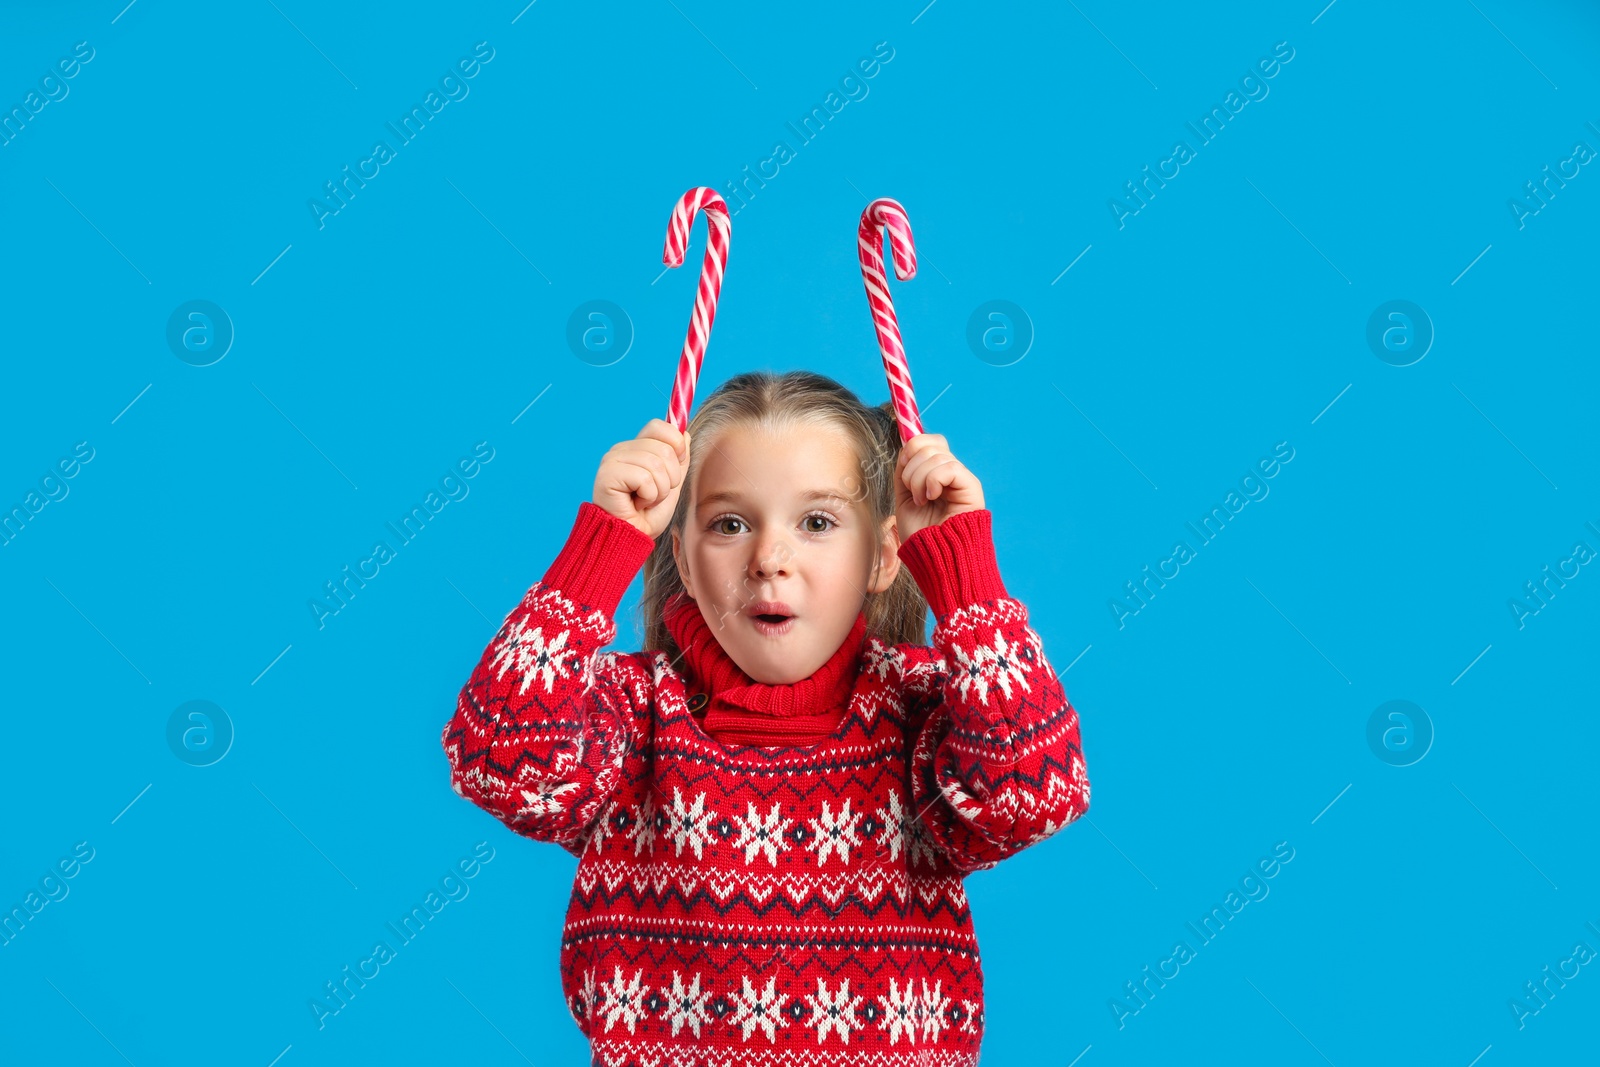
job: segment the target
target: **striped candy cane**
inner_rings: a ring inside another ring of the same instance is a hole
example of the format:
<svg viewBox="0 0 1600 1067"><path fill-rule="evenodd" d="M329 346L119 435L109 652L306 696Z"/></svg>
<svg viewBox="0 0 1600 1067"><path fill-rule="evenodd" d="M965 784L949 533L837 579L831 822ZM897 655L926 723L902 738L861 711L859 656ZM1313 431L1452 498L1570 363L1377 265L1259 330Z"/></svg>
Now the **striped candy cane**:
<svg viewBox="0 0 1600 1067"><path fill-rule="evenodd" d="M678 267L684 263L692 225L697 211L704 212L707 224L708 239L693 312L688 328L670 399L667 420L682 432L686 430L698 376L712 327L729 249L731 227L727 205L717 192L707 187L695 187L686 192L673 209L666 237L663 260L668 267Z"/></svg>
<svg viewBox="0 0 1600 1067"><path fill-rule="evenodd" d="M909 280L916 275L916 257L909 220L902 206L891 198L880 198L871 202L862 214L858 230L859 254L865 287L876 330L892 400L896 411L902 443L923 432L895 310L887 288L883 256L883 228L887 226L897 278L902 281Z"/></svg>

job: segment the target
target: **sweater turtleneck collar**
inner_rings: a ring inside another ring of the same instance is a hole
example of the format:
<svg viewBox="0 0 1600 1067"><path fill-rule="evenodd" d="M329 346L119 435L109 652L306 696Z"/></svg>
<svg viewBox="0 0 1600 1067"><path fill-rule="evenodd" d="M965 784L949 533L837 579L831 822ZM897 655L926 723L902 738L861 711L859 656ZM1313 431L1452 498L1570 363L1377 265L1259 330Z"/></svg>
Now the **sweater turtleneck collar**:
<svg viewBox="0 0 1600 1067"><path fill-rule="evenodd" d="M846 707L858 673L859 662L866 643L866 612L859 613L843 643L812 676L790 684L762 684L751 679L726 653L700 611L699 604L680 591L663 606L663 622L684 656L692 712L704 707L703 731L721 743L756 745L807 745L822 741L835 731Z"/></svg>

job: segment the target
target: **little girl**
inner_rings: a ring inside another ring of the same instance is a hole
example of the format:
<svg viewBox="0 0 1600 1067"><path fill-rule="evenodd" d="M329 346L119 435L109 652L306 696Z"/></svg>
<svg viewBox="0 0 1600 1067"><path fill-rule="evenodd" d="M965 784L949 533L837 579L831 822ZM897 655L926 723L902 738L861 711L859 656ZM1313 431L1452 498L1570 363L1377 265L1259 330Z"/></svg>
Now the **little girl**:
<svg viewBox="0 0 1600 1067"><path fill-rule="evenodd" d="M1088 810L1089 793L1077 719L1022 604L1008 595L999 576L981 485L938 435L920 434L902 446L890 404L869 408L840 383L809 372L737 375L704 401L684 434L660 419L609 451L561 553L505 620L481 657L442 736L453 788L523 836L556 843L579 858L559 959L567 1004L599 1065L976 1065L984 1026L982 969L963 879L1056 832ZM645 644L639 653L607 652L621 598L643 565ZM931 647L922 643L928 608L936 615Z"/></svg>

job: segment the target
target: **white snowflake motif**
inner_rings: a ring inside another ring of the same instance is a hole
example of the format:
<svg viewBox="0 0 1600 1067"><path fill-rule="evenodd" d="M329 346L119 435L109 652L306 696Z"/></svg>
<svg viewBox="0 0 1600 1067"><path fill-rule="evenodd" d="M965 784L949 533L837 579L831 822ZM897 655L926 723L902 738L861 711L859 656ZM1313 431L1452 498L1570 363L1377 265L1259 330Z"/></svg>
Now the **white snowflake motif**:
<svg viewBox="0 0 1600 1067"><path fill-rule="evenodd" d="M837 991L830 995L824 978L818 977L818 995L807 994L805 999L814 1012L807 1025L817 1027L818 1043L822 1043L830 1030L836 1030L844 1043L848 1044L851 1029L861 1029L866 1025L855 1017L855 1012L862 999L860 995L850 999L848 991L849 979L843 979Z"/></svg>
<svg viewBox="0 0 1600 1067"><path fill-rule="evenodd" d="M733 842L734 848L743 847L746 851L745 856L747 865L753 861L758 853L764 850L771 864L777 866L779 852L790 847L790 843L783 835L785 829L793 822L789 818L780 818L780 803L775 801L770 812L764 819L760 816L754 802L748 802L748 817L735 814L734 819L739 831L739 837Z"/></svg>
<svg viewBox="0 0 1600 1067"><path fill-rule="evenodd" d="M888 808L877 808L876 813L880 821L884 823L883 840L887 843L890 850L890 861L897 861L906 835L906 828L903 809L896 791L891 788L888 792Z"/></svg>
<svg viewBox="0 0 1600 1067"><path fill-rule="evenodd" d="M709 823L718 816L716 811L704 811L705 791L697 794L692 805L686 809L679 788L674 786L674 799L667 831L675 846L675 855L680 855L686 843L692 848L697 859L703 859L702 849L713 834Z"/></svg>
<svg viewBox="0 0 1600 1067"><path fill-rule="evenodd" d="M609 1033L613 1026L619 1019L625 1022L631 1035L635 1032L636 1024L643 1014L642 968L637 970L631 981L625 983L620 965L616 965L613 981L603 988L605 999L603 1010L606 1017L605 1032Z"/></svg>
<svg viewBox="0 0 1600 1067"><path fill-rule="evenodd" d="M553 781L529 782L529 788L519 788L525 803L515 814L519 816L530 815L540 816L557 813L565 810L565 805L558 799L562 794L579 787L577 783L557 783Z"/></svg>
<svg viewBox="0 0 1600 1067"><path fill-rule="evenodd" d="M634 824L627 832L634 845L634 856L638 856L642 848L647 846L652 856L655 836L655 813L651 797L646 795L641 805L634 809L636 816Z"/></svg>
<svg viewBox="0 0 1600 1067"><path fill-rule="evenodd" d="M870 642L863 659L862 674L875 673L880 678L887 678L892 673L898 677L904 674L904 655L898 649L875 640Z"/></svg>
<svg viewBox="0 0 1600 1067"><path fill-rule="evenodd" d="M590 836L585 845L585 849L592 845L597 855L602 853L605 839L616 836L615 828L612 824L612 817L617 805L615 801L610 801L600 816L594 820Z"/></svg>
<svg viewBox="0 0 1600 1067"><path fill-rule="evenodd" d="M827 801L823 801L821 817L808 820L815 834L806 848L819 852L817 861L820 867L835 850L845 864L849 862L849 846L863 844L855 824L864 816L862 812L850 815L850 799L846 799L837 816L831 813Z"/></svg>
<svg viewBox="0 0 1600 1067"><path fill-rule="evenodd" d="M945 1013L951 1000L940 993L942 978L936 982L932 992L928 988L924 977L922 983L921 1014L924 1040L938 1041L941 1029L950 1025Z"/></svg>
<svg viewBox="0 0 1600 1067"><path fill-rule="evenodd" d="M908 853L908 865L914 867L924 860L930 868L934 866L936 851L930 836L919 815L907 824L906 846Z"/></svg>
<svg viewBox="0 0 1600 1067"><path fill-rule="evenodd" d="M919 816L907 820L897 792L891 788L888 792L888 808L877 808L877 815L884 824L883 838L888 844L891 862L898 860L902 847L906 850L908 866L915 866L924 859L932 866L935 852Z"/></svg>
<svg viewBox="0 0 1600 1067"><path fill-rule="evenodd" d="M671 990L663 986L661 991L668 1003L668 1011L672 1026L672 1033L675 1037L686 1022L696 1037L700 1037L700 1023L709 1023L713 1022L705 1003L710 995L710 990L700 991L700 975L696 973L690 986L685 988L678 972L674 970Z"/></svg>
<svg viewBox="0 0 1600 1067"><path fill-rule="evenodd" d="M491 661L491 666L499 666L497 680L502 679L508 669L515 669L522 679L518 695L525 694L535 678L542 678L546 694L552 692L554 681L559 674L572 675L580 660L579 652L565 648L571 631L563 630L552 640L545 639L542 626L528 628L529 616L524 616L509 630Z"/></svg>
<svg viewBox="0 0 1600 1067"><path fill-rule="evenodd" d="M578 994L569 1001L569 1009L572 1013L575 1020L581 1023L590 1016L591 1011L596 1002L597 995L593 969L586 969L583 973L583 980L581 988Z"/></svg>
<svg viewBox="0 0 1600 1067"><path fill-rule="evenodd" d="M975 685L977 689L977 703L986 704L991 686L998 686L1009 700L1012 696L1012 682L1017 682L1024 690L1031 689L1023 675L1031 669L1021 655L1022 646L1008 643L1003 633L996 628L991 645L976 644L970 654L958 644L953 650L958 663L951 676L963 701L969 700L968 690Z"/></svg>
<svg viewBox="0 0 1600 1067"><path fill-rule="evenodd" d="M770 1041L775 1043L777 1026L788 1026L788 1019L781 1014L781 1006L789 995L777 993L775 987L775 977L770 977L764 989L758 994L745 974L742 978L742 992L733 994L732 1001L735 1011L730 1020L731 1024L742 1027L743 1037L747 1042L757 1027L762 1028Z"/></svg>
<svg viewBox="0 0 1600 1067"><path fill-rule="evenodd" d="M907 978L903 993L897 990L895 979L889 978L889 996L879 995L878 999L884 1008L884 1017L879 1028L889 1030L890 1045L895 1045L901 1036L905 1036L909 1044L913 1045L920 1022L921 1003L914 994L911 979Z"/></svg>
<svg viewBox="0 0 1600 1067"><path fill-rule="evenodd" d="M963 1032L973 1034L980 1034L979 1007L977 1003L963 998L962 1003L964 1008L963 1019L959 1029Z"/></svg>
<svg viewBox="0 0 1600 1067"><path fill-rule="evenodd" d="M1047 677L1056 678L1056 674L1048 659L1044 656L1041 636L1030 626L1026 626L1025 631L1025 640L1027 649L1031 651L1032 657L1028 663L1035 665L1042 663L1046 667Z"/></svg>

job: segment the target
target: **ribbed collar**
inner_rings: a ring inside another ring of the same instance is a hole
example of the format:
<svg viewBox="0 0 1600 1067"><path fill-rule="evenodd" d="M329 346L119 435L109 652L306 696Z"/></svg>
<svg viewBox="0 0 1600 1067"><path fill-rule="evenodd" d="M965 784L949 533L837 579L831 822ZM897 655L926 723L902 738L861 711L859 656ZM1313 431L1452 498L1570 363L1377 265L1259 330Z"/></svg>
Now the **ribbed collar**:
<svg viewBox="0 0 1600 1067"><path fill-rule="evenodd" d="M778 745L808 745L825 739L836 729L853 690L866 640L866 612L860 613L839 649L809 677L790 684L762 684L751 679L726 653L700 611L699 604L680 591L663 606L663 621L684 656L689 693L705 693L709 699L702 727L708 735L725 744Z"/></svg>

